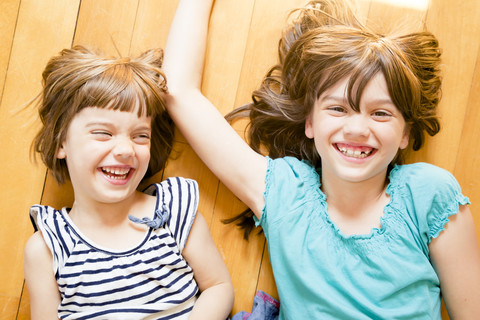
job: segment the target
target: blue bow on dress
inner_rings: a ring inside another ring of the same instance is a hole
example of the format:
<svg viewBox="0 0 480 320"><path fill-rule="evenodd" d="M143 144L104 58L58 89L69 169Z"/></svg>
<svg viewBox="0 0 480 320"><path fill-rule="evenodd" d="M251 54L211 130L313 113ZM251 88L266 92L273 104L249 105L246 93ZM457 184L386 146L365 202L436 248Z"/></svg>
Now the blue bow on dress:
<svg viewBox="0 0 480 320"><path fill-rule="evenodd" d="M167 205L163 204L161 209L159 209L155 210L155 218L153 219L149 219L151 218L144 217L140 219L131 215L127 216L131 221L135 223L144 224L154 229L157 229L161 227L166 223L169 218L170 214L169 209L165 206Z"/></svg>

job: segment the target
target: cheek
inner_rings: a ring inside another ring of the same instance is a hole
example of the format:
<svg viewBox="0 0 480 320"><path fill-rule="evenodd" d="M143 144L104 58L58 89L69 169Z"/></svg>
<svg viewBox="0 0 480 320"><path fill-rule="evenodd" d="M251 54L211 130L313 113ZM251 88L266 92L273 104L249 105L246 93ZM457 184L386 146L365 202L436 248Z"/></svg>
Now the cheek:
<svg viewBox="0 0 480 320"><path fill-rule="evenodd" d="M150 146L141 146L143 147L138 149L140 150L137 150L137 155L142 162L146 163L147 167L150 160L151 156Z"/></svg>

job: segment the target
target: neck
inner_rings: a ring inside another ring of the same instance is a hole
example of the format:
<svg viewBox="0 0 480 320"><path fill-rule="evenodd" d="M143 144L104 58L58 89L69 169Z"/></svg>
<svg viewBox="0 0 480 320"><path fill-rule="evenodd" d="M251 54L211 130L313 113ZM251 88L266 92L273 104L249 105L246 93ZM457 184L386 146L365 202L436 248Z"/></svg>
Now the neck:
<svg viewBox="0 0 480 320"><path fill-rule="evenodd" d="M385 189L386 171L384 175L378 175L369 179L359 182L346 181L326 172L322 172L322 191L327 195L328 211L331 220L346 234L365 234L369 233L371 229L380 227L380 219L383 214L384 207L388 204L389 198L386 194Z"/></svg>
<svg viewBox="0 0 480 320"><path fill-rule="evenodd" d="M377 197L384 193L386 184L387 170L385 169L384 173L377 174L367 179L360 181L350 181L340 178L333 173L326 170L322 170L322 190L327 196L329 201L341 202L345 202L349 203L349 199L368 199ZM359 206L358 202L355 206Z"/></svg>
<svg viewBox="0 0 480 320"><path fill-rule="evenodd" d="M137 192L130 197L120 202L112 203L105 203L94 201L87 201L81 198L75 198L75 200L69 215L77 226L91 226L96 224L111 227L122 225L128 220L128 216L139 199L140 197Z"/></svg>
<svg viewBox="0 0 480 320"><path fill-rule="evenodd" d="M148 227L131 222L128 218L129 214L135 215L137 218L150 217L153 213L155 206L155 198L143 194L136 191L132 196L118 203L101 203L89 201L82 201L82 199L76 199L69 215L72 220L80 231L95 243L99 244L107 248L121 250L130 248L140 242L144 237Z"/></svg>

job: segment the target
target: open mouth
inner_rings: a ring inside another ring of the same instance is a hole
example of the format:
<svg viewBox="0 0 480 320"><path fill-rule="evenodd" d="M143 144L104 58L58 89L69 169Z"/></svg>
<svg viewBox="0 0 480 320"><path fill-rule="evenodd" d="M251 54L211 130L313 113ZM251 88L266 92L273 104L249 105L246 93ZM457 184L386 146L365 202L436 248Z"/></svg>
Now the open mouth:
<svg viewBox="0 0 480 320"><path fill-rule="evenodd" d="M130 168L107 167L102 167L101 170L109 179L116 180L123 180L127 179L128 176L132 169Z"/></svg>
<svg viewBox="0 0 480 320"><path fill-rule="evenodd" d="M371 155L375 149L370 147L355 147L344 144L335 144L337 150L347 157L362 159L363 159Z"/></svg>

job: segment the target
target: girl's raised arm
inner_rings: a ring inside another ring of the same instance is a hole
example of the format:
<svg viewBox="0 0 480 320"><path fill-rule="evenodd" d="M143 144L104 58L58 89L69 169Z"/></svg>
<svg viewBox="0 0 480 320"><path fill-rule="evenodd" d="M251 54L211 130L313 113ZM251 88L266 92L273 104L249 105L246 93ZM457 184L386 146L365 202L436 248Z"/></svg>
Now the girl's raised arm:
<svg viewBox="0 0 480 320"><path fill-rule="evenodd" d="M231 191L253 210L256 216L260 217L264 204L263 194L265 187L265 177L267 166L267 158L253 151L248 145L235 131L206 97L201 92L201 83L207 36L209 18L213 0L181 0L171 27L165 51L164 70L166 74L169 93L167 97L168 111L178 127L192 147L204 162Z"/></svg>

